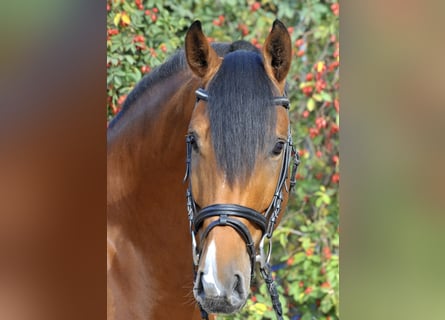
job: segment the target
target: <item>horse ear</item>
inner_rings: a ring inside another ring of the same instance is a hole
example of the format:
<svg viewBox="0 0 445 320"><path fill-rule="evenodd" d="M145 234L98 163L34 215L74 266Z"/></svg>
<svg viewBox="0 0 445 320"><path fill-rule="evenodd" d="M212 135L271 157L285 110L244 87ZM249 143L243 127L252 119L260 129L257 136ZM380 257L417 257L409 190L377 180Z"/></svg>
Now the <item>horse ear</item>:
<svg viewBox="0 0 445 320"><path fill-rule="evenodd" d="M209 44L204 34L203 34L200 21L195 21L190 27L185 38L185 50L187 62L193 73L202 78L210 77L208 76L216 71L221 61L217 54Z"/></svg>
<svg viewBox="0 0 445 320"><path fill-rule="evenodd" d="M292 46L290 37L286 27L281 21L275 20L270 33L267 38L263 47L263 56L265 63L265 67L268 73L272 75L279 85L284 85L285 79L290 68L292 56Z"/></svg>

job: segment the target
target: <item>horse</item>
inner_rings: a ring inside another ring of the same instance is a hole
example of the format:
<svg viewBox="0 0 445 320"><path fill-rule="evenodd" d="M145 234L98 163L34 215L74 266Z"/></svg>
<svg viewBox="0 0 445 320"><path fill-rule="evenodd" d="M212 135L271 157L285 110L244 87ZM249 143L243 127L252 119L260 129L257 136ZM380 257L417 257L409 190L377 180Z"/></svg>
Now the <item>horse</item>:
<svg viewBox="0 0 445 320"><path fill-rule="evenodd" d="M246 41L209 44L199 21L195 21L186 32L185 47L143 78L128 96L120 113L110 122L107 132L107 319L197 319L211 317L218 313L229 314L238 312L246 303L256 262L260 261L263 273L270 257L267 242L280 219L287 202L292 181L288 173L293 150L290 131L288 101L285 95L286 79L291 63L291 39L283 22L275 20L261 51Z"/></svg>

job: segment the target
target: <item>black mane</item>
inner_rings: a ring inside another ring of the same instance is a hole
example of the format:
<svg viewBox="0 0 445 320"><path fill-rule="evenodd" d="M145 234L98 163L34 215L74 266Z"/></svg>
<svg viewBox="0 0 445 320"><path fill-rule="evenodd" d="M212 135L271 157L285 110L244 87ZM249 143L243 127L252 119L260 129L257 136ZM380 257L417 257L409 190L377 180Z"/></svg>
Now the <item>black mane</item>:
<svg viewBox="0 0 445 320"><path fill-rule="evenodd" d="M140 96L154 84L162 81L182 70L187 69L187 64L184 50L180 49L174 54L163 64L155 68L141 79L134 88L128 95L122 107L122 110L110 122L108 128L112 128L117 122L128 110ZM238 50L249 50L258 51L258 49L248 42L244 41L236 41L231 44L229 43L213 43L211 44L219 56L224 56L228 53Z"/></svg>
<svg viewBox="0 0 445 320"><path fill-rule="evenodd" d="M143 95L146 90L150 90L150 87L157 83L162 81L173 75L179 71L185 69L187 65L185 57L184 50L179 50L164 63L154 69L140 80L135 87L128 95L124 103L120 112L112 120L109 124L108 128L111 129L119 120L131 107L139 97Z"/></svg>

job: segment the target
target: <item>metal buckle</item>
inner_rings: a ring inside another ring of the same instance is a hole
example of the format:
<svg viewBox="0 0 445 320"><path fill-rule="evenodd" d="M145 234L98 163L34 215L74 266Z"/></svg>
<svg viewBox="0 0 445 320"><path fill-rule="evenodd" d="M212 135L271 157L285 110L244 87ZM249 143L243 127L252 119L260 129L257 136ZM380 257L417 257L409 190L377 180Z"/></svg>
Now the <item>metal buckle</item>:
<svg viewBox="0 0 445 320"><path fill-rule="evenodd" d="M201 100L208 101L209 97L209 96L206 90L202 88L200 88L195 91L197 101Z"/></svg>
<svg viewBox="0 0 445 320"><path fill-rule="evenodd" d="M195 235L193 231L191 232L192 244L192 252L193 262L196 267L198 266L200 258L200 256L198 252L197 247ZM191 222L190 224L190 229L191 227Z"/></svg>
<svg viewBox="0 0 445 320"><path fill-rule="evenodd" d="M272 251L272 238L265 234L262 238L259 244L259 255L256 256L256 262L260 263L260 268L264 269L266 267L270 260ZM264 244L266 237L269 240L268 249L267 255L265 252L264 249Z"/></svg>

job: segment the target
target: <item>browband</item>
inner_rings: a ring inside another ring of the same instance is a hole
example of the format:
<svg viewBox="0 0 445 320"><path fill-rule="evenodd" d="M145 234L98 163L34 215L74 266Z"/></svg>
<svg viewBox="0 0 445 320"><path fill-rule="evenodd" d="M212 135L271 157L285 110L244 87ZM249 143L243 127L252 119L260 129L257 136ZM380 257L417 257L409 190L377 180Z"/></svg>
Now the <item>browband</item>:
<svg viewBox="0 0 445 320"><path fill-rule="evenodd" d="M273 99L274 105L278 106L282 106L287 109L289 109L290 102L289 100L286 96L282 96L280 97L274 97ZM195 91L197 100L199 100L208 101L209 97L209 96L206 90L202 88L200 88Z"/></svg>

